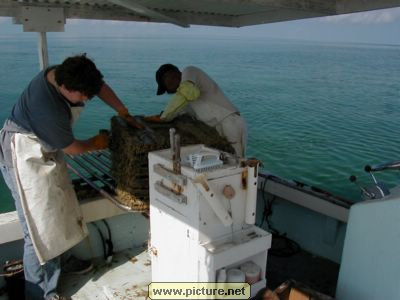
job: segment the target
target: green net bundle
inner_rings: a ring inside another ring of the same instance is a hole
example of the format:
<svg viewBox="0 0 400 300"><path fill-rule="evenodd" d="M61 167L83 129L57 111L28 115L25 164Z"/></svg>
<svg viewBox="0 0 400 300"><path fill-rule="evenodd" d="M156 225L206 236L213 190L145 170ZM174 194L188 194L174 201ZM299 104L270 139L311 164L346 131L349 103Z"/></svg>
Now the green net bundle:
<svg viewBox="0 0 400 300"><path fill-rule="evenodd" d="M163 149L170 148L169 135L169 129L174 128L181 138L181 146L196 144L204 144L209 147L214 148L234 154L234 150L227 140L221 137L215 129L203 123L188 116L183 115L167 123L145 123L148 129L137 129L129 127L124 120L118 117L113 117L111 120L112 139L110 147L112 163L112 174L117 184L116 191L119 201L124 205L138 211L144 211L148 209L149 200L148 153L152 151Z"/></svg>

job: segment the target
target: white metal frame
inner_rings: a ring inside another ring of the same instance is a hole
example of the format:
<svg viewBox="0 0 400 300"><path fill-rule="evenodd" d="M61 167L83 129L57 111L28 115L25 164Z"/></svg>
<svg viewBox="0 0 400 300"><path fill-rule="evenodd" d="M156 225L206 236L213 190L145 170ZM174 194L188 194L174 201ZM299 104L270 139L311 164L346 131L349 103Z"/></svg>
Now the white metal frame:
<svg viewBox="0 0 400 300"><path fill-rule="evenodd" d="M76 1L63 0L46 2L40 1L21 0L17 1L9 0L0 0L0 16L17 16L21 6L40 7L54 7L63 8L66 18L137 21L148 22L164 22L186 27L190 24L237 27L308 18L343 14L395 7L400 7L400 0L381 0L377 1L353 0L301 0L212 0L198 1L194 0L176 1L152 0L98 0Z"/></svg>
<svg viewBox="0 0 400 300"><path fill-rule="evenodd" d="M322 214L333 218L342 222L347 223L349 215L349 209L333 203L328 201L325 201L320 198L293 188L287 186L271 180L268 180L264 185L265 178L259 176L259 187L264 187L264 190L261 192L267 192L280 198L291 202L304 207Z"/></svg>

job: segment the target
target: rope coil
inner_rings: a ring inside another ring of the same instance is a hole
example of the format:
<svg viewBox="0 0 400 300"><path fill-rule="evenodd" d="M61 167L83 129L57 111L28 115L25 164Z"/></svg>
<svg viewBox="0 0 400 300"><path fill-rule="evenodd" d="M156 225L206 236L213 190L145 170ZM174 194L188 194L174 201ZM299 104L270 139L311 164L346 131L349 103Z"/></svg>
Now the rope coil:
<svg viewBox="0 0 400 300"><path fill-rule="evenodd" d="M23 268L23 261L21 260L14 260L12 261L6 261L5 266L4 264L3 269L4 273L0 274L1 277L5 277L7 278L12 277L19 274L23 273L24 269Z"/></svg>

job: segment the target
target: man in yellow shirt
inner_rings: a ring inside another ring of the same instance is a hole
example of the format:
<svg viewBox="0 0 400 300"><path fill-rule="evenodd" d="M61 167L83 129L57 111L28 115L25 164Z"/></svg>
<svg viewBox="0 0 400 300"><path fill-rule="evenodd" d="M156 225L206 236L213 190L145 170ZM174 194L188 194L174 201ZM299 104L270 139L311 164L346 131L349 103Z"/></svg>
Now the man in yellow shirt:
<svg viewBox="0 0 400 300"><path fill-rule="evenodd" d="M184 68L182 72L175 66L171 64L164 64L156 71L156 80L158 84L157 96L166 93L175 94L168 103L160 117L163 120L168 121L174 119L178 114L186 113L214 128L232 144L237 156L245 157L247 138L247 126L245 121L240 115L239 111L229 100L219 87L216 82L212 79L203 71L197 67L191 66Z"/></svg>

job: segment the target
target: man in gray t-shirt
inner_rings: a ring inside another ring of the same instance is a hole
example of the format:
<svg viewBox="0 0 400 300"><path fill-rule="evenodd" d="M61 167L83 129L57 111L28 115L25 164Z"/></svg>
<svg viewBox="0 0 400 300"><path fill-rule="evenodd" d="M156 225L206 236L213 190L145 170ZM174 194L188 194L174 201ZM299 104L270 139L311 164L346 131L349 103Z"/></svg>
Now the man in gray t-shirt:
<svg viewBox="0 0 400 300"><path fill-rule="evenodd" d="M41 267L34 249L22 206L14 170L11 146L11 142L15 133L28 133L36 136L42 149L46 151L62 151L68 154L76 154L108 147L108 135L100 134L86 140L75 139L72 129L72 123L78 110L84 106L84 102L96 95L105 103L110 106L131 125L140 128L140 126L129 113L126 107L112 90L103 80L103 76L92 61L85 56L68 57L62 64L46 69L33 78L13 108L0 133L0 167L6 183L11 190L24 234L24 268L26 284L26 299L58 299L57 285L60 274L60 258L54 258ZM37 176L47 176L47 174L37 174Z"/></svg>

